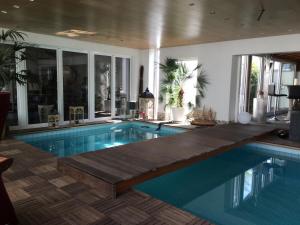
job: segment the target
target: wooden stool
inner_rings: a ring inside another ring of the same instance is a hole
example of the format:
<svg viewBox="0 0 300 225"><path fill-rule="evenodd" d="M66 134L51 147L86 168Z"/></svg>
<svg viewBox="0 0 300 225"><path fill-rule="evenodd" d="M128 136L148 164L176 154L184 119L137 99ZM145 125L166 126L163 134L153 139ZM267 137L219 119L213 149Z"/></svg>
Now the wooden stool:
<svg viewBox="0 0 300 225"><path fill-rule="evenodd" d="M1 212L0 221L0 225L17 225L18 223L18 221L12 204L10 200L4 185L2 177L2 173L8 169L12 164L13 163L13 159L12 158L8 158L2 157L0 155L0 214Z"/></svg>

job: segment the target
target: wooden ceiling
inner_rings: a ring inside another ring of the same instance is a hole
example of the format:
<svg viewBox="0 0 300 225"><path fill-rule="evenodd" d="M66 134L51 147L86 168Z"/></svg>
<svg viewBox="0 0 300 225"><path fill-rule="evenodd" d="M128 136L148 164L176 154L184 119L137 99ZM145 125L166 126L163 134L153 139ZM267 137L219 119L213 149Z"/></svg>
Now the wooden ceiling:
<svg viewBox="0 0 300 225"><path fill-rule="evenodd" d="M142 49L159 46L167 47L230 40L296 33L300 33L300 0L294 0L168 0L32 0L0 0L0 7L0 21L0 27L14 28L37 33L54 35L58 32L74 29L92 32L97 34L82 34L73 38L95 42ZM257 19L262 8L266 9L259 22Z"/></svg>
<svg viewBox="0 0 300 225"><path fill-rule="evenodd" d="M294 52L290 53L283 53L271 54L272 58L284 61L291 62L296 62L294 63L300 64L300 52Z"/></svg>

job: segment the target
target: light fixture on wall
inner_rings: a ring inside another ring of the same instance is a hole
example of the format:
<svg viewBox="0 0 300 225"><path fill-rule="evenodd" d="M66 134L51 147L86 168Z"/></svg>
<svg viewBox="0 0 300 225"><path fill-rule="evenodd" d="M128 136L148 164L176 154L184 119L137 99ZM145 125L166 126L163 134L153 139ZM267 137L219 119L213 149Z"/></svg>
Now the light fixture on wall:
<svg viewBox="0 0 300 225"><path fill-rule="evenodd" d="M13 8L18 9L21 7L18 5L13 5Z"/></svg>
<svg viewBox="0 0 300 225"><path fill-rule="evenodd" d="M3 10L1 10L1 13L5 14L9 13L7 11Z"/></svg>

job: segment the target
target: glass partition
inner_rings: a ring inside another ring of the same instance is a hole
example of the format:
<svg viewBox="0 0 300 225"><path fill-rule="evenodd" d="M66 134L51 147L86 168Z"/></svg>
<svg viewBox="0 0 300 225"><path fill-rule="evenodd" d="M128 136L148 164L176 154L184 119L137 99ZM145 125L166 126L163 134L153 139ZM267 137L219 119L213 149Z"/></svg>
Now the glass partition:
<svg viewBox="0 0 300 225"><path fill-rule="evenodd" d="M115 115L118 116L125 117L128 113L128 103L130 100L130 59L128 58L124 58L116 57L116 63L115 90Z"/></svg>
<svg viewBox="0 0 300 225"><path fill-rule="evenodd" d="M111 57L109 56L95 55L95 118L106 117L110 117L111 115Z"/></svg>
<svg viewBox="0 0 300 225"><path fill-rule="evenodd" d="M63 79L64 113L64 119L69 121L69 107L74 106L84 106L84 119L88 118L88 58L87 54L83 53L70 52L64 51L63 54Z"/></svg>
<svg viewBox="0 0 300 225"><path fill-rule="evenodd" d="M7 117L7 125L9 126L13 126L18 125L18 121L17 102L17 96L16 83L15 81L11 81L8 85L4 86L0 86L0 91L6 91L10 93L10 100L9 111ZM5 70L11 72L15 72L16 68L16 66L15 62L10 60L8 61L5 60L5 65L2 65L3 69L1 70ZM12 50L12 46L7 44L0 44L1 51L2 50L6 50L10 51Z"/></svg>
<svg viewBox="0 0 300 225"><path fill-rule="evenodd" d="M282 94L288 95L288 90L287 85L293 85L294 80L296 73L296 68L295 64L288 63L284 63L282 64L281 77L281 84L280 88L279 93ZM279 110L283 109L287 109L289 106L289 99L284 97L280 98L279 99Z"/></svg>
<svg viewBox="0 0 300 225"><path fill-rule="evenodd" d="M36 48L28 48L26 49L29 59L26 63L27 68L35 79L27 83L28 114L28 120L29 124L44 123L48 123L48 114L57 112L57 71L56 52L55 50Z"/></svg>

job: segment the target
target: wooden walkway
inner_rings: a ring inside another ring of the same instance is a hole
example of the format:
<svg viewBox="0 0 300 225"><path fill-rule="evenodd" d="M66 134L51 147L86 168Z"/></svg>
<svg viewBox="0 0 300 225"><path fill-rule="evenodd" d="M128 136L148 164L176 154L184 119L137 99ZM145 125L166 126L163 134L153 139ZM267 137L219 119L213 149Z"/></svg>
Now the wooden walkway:
<svg viewBox="0 0 300 225"><path fill-rule="evenodd" d="M93 188L57 171L57 158L53 155L17 140L11 139L10 140L0 141L0 156L10 157L14 158L14 162L11 168L4 172L3 180L11 200L12 201L19 221L19 225L214 225L205 220L192 215L191 214L143 193L131 190L116 199L102 198L99 187ZM0 219L1 221L3 211L0 211ZM4 203L0 200L0 205Z"/></svg>
<svg viewBox="0 0 300 225"><path fill-rule="evenodd" d="M59 159L58 164L59 170L93 187L103 190L103 196L115 197L119 194L129 189L134 185L144 181L178 169L189 165L196 162L249 142L258 140L275 129L273 126L259 125L247 125L230 124L209 128L195 130L173 136L156 139L135 143L95 152L86 153L71 157Z"/></svg>

